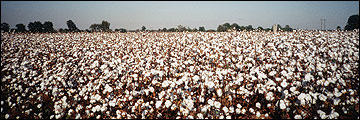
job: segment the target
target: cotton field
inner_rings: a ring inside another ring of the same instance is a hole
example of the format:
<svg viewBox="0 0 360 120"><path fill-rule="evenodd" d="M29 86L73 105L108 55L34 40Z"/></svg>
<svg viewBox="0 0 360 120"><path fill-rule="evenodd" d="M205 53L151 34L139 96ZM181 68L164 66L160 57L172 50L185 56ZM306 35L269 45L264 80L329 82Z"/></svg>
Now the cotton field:
<svg viewBox="0 0 360 120"><path fill-rule="evenodd" d="M276 33L259 31L225 32L175 32L171 33L159 32L113 33L44 33L40 34L30 33L1 33L1 119L63 119L67 118L82 119L94 118L99 119L161 118L190 119L277 119L281 118L290 119L359 119L359 31L330 31L300 30L292 32L280 32Z"/></svg>

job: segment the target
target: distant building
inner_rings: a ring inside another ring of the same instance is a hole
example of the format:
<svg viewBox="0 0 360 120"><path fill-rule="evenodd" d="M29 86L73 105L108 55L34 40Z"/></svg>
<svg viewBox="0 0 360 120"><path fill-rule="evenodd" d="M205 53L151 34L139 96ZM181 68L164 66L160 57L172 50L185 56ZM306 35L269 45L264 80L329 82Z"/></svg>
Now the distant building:
<svg viewBox="0 0 360 120"><path fill-rule="evenodd" d="M276 24L274 24L272 28L273 28L273 32L276 33L278 30L278 25Z"/></svg>

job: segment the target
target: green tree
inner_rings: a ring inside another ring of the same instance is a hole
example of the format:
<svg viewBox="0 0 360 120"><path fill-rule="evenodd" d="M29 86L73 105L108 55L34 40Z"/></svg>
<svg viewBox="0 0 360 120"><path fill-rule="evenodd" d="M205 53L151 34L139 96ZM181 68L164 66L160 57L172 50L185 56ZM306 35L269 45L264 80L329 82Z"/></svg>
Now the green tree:
<svg viewBox="0 0 360 120"><path fill-rule="evenodd" d="M163 32L167 32L167 29L165 28L162 29Z"/></svg>
<svg viewBox="0 0 360 120"><path fill-rule="evenodd" d="M55 30L54 30L52 22L48 21L47 21L43 24L44 30L44 32L55 32Z"/></svg>
<svg viewBox="0 0 360 120"><path fill-rule="evenodd" d="M231 28L231 25L229 23L225 23L224 25L223 23L224 30L226 31Z"/></svg>
<svg viewBox="0 0 360 120"><path fill-rule="evenodd" d="M16 32L26 32L26 29L24 24L20 23L21 24L17 24L16 27L16 29L17 27Z"/></svg>
<svg viewBox="0 0 360 120"><path fill-rule="evenodd" d="M79 30L76 26L74 22L72 20L68 20L66 23L68 27L69 31L74 32L78 32Z"/></svg>
<svg viewBox="0 0 360 120"><path fill-rule="evenodd" d="M217 28L217 31L220 32L224 32L226 30L223 25L219 25Z"/></svg>
<svg viewBox="0 0 360 120"><path fill-rule="evenodd" d="M234 23L231 25L231 29L233 29L237 31L241 28L240 27L238 24Z"/></svg>
<svg viewBox="0 0 360 120"><path fill-rule="evenodd" d="M100 27L102 31L107 31L105 32L110 31L111 31L109 27L110 25L110 23L106 21L102 21L102 22L100 26Z"/></svg>
<svg viewBox="0 0 360 120"><path fill-rule="evenodd" d="M27 27L28 27L29 31L31 32L35 32L36 30L35 24L32 22L30 22Z"/></svg>
<svg viewBox="0 0 360 120"><path fill-rule="evenodd" d="M201 26L203 27L199 27L199 31L205 32L205 30L206 32L205 27Z"/></svg>
<svg viewBox="0 0 360 120"><path fill-rule="evenodd" d="M184 26L180 25L178 25L177 28L178 31L181 32L185 31L186 29Z"/></svg>
<svg viewBox="0 0 360 120"><path fill-rule="evenodd" d="M88 28L92 29L90 30L94 32L95 30L97 32L101 30L101 26L100 28L101 25L97 24L93 24Z"/></svg>
<svg viewBox="0 0 360 120"><path fill-rule="evenodd" d="M260 26L256 29L260 30L264 30L263 27Z"/></svg>
<svg viewBox="0 0 360 120"><path fill-rule="evenodd" d="M248 25L247 27L246 25L246 30L251 31L249 30L253 30L253 29L252 25Z"/></svg>
<svg viewBox="0 0 360 120"><path fill-rule="evenodd" d="M338 25L336 29L338 30L341 30L341 27L339 26Z"/></svg>
<svg viewBox="0 0 360 120"><path fill-rule="evenodd" d="M359 15L353 15L349 17L347 23L347 24L344 29L346 30L350 30L359 29Z"/></svg>
<svg viewBox="0 0 360 120"><path fill-rule="evenodd" d="M292 28L288 25L287 25L282 29L285 31L292 31Z"/></svg>
<svg viewBox="0 0 360 120"><path fill-rule="evenodd" d="M9 32L10 28L10 25L7 23L3 22L1 25L1 31L8 32Z"/></svg>
<svg viewBox="0 0 360 120"><path fill-rule="evenodd" d="M145 25L144 27L143 25L141 28L142 31L145 31L146 29Z"/></svg>
<svg viewBox="0 0 360 120"><path fill-rule="evenodd" d="M43 28L44 28L42 23L40 21L36 21L33 23L33 27L34 27L32 32L40 33L45 31L44 30Z"/></svg>

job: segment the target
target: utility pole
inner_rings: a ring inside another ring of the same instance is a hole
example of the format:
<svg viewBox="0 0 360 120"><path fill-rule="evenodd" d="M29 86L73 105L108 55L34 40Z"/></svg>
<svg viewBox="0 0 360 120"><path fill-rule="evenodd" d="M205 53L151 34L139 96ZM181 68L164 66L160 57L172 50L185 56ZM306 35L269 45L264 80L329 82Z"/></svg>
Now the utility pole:
<svg viewBox="0 0 360 120"><path fill-rule="evenodd" d="M321 23L321 29L319 30L322 30L322 26L323 22L322 24L323 19L320 19Z"/></svg>
<svg viewBox="0 0 360 120"><path fill-rule="evenodd" d="M324 30L326 30L325 25L326 18L325 20L324 18Z"/></svg>

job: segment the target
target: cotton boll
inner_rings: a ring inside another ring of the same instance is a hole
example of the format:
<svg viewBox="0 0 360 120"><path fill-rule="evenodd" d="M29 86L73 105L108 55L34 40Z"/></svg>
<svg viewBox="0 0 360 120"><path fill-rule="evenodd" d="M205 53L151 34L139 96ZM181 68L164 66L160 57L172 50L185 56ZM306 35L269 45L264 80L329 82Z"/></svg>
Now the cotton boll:
<svg viewBox="0 0 360 120"><path fill-rule="evenodd" d="M222 89L217 89L216 92L218 97L221 97L222 95Z"/></svg>
<svg viewBox="0 0 360 120"><path fill-rule="evenodd" d="M217 101L215 101L214 104L215 107L219 109L220 109L221 103Z"/></svg>
<svg viewBox="0 0 360 120"><path fill-rule="evenodd" d="M261 107L261 105L258 101L256 104L256 107L260 109Z"/></svg>
<svg viewBox="0 0 360 120"><path fill-rule="evenodd" d="M261 115L261 114L258 110L256 113L256 117L260 117Z"/></svg>
<svg viewBox="0 0 360 120"><path fill-rule="evenodd" d="M284 88L286 88L288 84L286 81L287 80L283 80L281 83L281 86Z"/></svg>
<svg viewBox="0 0 360 120"><path fill-rule="evenodd" d="M301 115L296 115L295 114L294 119L302 119Z"/></svg>
<svg viewBox="0 0 360 120"><path fill-rule="evenodd" d="M285 109L286 107L286 105L284 101L282 100L280 100L280 109Z"/></svg>
<svg viewBox="0 0 360 120"><path fill-rule="evenodd" d="M171 103L168 99L165 103L166 108L169 108L170 107L172 103Z"/></svg>

